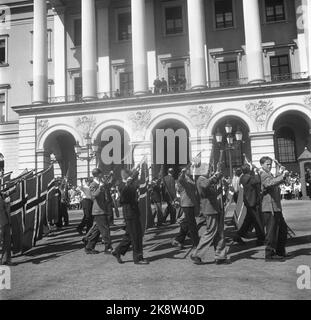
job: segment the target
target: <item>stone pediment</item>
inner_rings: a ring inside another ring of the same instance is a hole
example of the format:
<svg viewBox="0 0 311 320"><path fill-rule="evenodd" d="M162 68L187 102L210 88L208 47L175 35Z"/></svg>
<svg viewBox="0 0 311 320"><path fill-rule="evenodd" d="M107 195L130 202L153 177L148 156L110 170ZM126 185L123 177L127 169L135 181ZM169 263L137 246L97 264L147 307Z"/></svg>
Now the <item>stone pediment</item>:
<svg viewBox="0 0 311 320"><path fill-rule="evenodd" d="M302 161L311 160L311 153L306 147L304 151L298 158L298 161Z"/></svg>

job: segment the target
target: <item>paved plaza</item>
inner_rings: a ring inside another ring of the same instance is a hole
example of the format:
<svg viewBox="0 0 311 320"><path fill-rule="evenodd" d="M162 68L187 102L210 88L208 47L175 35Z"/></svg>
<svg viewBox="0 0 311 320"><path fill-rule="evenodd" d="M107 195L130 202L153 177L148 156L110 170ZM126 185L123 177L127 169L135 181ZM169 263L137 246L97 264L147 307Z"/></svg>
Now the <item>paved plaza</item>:
<svg viewBox="0 0 311 320"><path fill-rule="evenodd" d="M211 264L197 266L192 263L189 252L190 244L180 252L170 245L171 238L177 233L178 225L171 226L167 225L157 229L150 229L145 236L144 245L145 256L149 259L151 265L143 266L133 264L131 251L125 257L126 264L119 265L114 257L103 253L104 246L100 244L96 247L101 253L97 255L85 255L80 237L74 229L81 217L81 212L71 212L71 223L69 227L55 233L54 237L45 238L33 249L26 255L13 258L17 265L12 268L12 290L1 292L1 299L159 299L293 299L311 299L311 290L298 290L296 283L298 276L296 271L299 265L311 265L311 202L294 200L283 202L286 221L296 234L295 238L288 240L288 252L292 253L292 257L285 262L273 262L268 263L264 261L264 247L255 247L255 240L248 240L246 246L230 245L229 254L232 264L219 266ZM112 236L114 247L118 243L123 233L122 227L120 219L112 230ZM231 232L229 227L226 234Z"/></svg>

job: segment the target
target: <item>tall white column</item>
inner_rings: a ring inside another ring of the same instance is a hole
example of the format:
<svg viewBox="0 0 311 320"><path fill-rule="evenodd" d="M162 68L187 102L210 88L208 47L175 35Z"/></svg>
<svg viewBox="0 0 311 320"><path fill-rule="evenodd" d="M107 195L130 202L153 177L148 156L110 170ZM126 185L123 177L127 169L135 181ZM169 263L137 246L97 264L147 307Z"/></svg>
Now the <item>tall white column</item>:
<svg viewBox="0 0 311 320"><path fill-rule="evenodd" d="M48 94L48 64L47 31L47 6L45 0L34 0L34 16L33 39L33 104L42 104L47 102Z"/></svg>
<svg viewBox="0 0 311 320"><path fill-rule="evenodd" d="M262 42L261 29L260 14L258 0L243 0L244 25L245 31L245 36L246 54L248 73L248 83L264 82L264 72L263 61Z"/></svg>
<svg viewBox="0 0 311 320"><path fill-rule="evenodd" d="M145 16L145 0L131 0L132 26L132 44L133 66L134 94L135 95L145 94L148 90L147 62L146 46L145 31L146 27Z"/></svg>
<svg viewBox="0 0 311 320"><path fill-rule="evenodd" d="M153 87L153 83L157 76L157 59L156 50L155 33L155 29L154 6L154 1L152 0L147 0L146 3L146 43L147 58L148 70L148 87L151 88Z"/></svg>
<svg viewBox="0 0 311 320"><path fill-rule="evenodd" d="M96 25L95 4L95 0L81 0L82 29L82 87L83 99L88 100L95 99L97 96L97 81L96 50Z"/></svg>
<svg viewBox="0 0 311 320"><path fill-rule="evenodd" d="M305 19L305 24L304 22L305 28L306 48L307 49L308 69L310 79L311 77L311 0L306 0L304 1L305 7L304 15Z"/></svg>
<svg viewBox="0 0 311 320"><path fill-rule="evenodd" d="M97 35L98 47L98 90L99 98L102 98L106 93L109 97L111 90L111 71L110 66L109 43L109 9L106 5L106 7L101 7L97 9L97 25L98 31Z"/></svg>
<svg viewBox="0 0 311 320"><path fill-rule="evenodd" d="M66 95L66 51L65 28L65 19L64 8L55 8L54 25L54 79L55 97L65 97Z"/></svg>
<svg viewBox="0 0 311 320"><path fill-rule="evenodd" d="M205 23L204 4L203 0L188 0L188 19L189 37L190 57L191 79L191 85L193 89L198 89L206 87L207 81L205 53L206 38Z"/></svg>

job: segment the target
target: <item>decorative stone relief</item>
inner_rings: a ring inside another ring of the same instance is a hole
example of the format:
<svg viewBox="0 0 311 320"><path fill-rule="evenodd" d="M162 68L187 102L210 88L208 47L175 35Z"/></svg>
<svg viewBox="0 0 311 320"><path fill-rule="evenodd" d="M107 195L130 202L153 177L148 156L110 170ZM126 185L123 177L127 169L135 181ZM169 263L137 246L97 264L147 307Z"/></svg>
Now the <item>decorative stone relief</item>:
<svg viewBox="0 0 311 320"><path fill-rule="evenodd" d="M213 114L213 107L211 106L194 106L196 107L191 107L188 113L193 123L197 129L201 130L206 129L211 118Z"/></svg>
<svg viewBox="0 0 311 320"><path fill-rule="evenodd" d="M96 120L94 116L81 116L76 119L76 126L78 130L84 138L89 132L90 134L95 127L96 125Z"/></svg>
<svg viewBox="0 0 311 320"><path fill-rule="evenodd" d="M304 100L304 104L310 106L311 108L311 95L309 95L305 97Z"/></svg>
<svg viewBox="0 0 311 320"><path fill-rule="evenodd" d="M48 129L49 125L49 120L39 120L37 123L37 131L38 135L40 135L45 131Z"/></svg>
<svg viewBox="0 0 311 320"><path fill-rule="evenodd" d="M149 110L144 110L146 111L141 111L133 112L129 114L128 119L130 120L135 140L136 139L143 139L146 132L146 130L151 120L151 111Z"/></svg>
<svg viewBox="0 0 311 320"><path fill-rule="evenodd" d="M246 109L252 119L256 122L258 129L262 129L263 128L268 117L271 113L273 110L273 105L272 101L268 100L260 100L257 102L251 102L246 105Z"/></svg>

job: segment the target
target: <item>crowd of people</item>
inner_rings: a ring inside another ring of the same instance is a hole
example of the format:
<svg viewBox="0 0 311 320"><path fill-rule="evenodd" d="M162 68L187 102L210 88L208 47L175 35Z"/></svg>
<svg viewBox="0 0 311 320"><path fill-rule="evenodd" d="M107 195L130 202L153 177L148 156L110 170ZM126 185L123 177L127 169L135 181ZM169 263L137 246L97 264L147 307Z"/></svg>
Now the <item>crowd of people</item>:
<svg viewBox="0 0 311 320"><path fill-rule="evenodd" d="M265 244L265 261L284 261L287 255L285 249L288 227L283 217L281 201L281 186L295 177L282 167L278 167L275 177L271 172L273 160L268 157L264 157L260 160L261 168L259 169L248 163L236 170L232 180L224 177L220 165L215 172L210 172L194 179L191 173L191 166L183 168L176 181L174 177L175 173L173 169L169 169L166 175L152 179L148 184L152 215L157 227L161 227L168 217L171 224L179 223L179 231L171 242L172 246L182 250L187 236L191 239L193 251L191 258L195 264L202 264L211 260L211 254L216 264L225 264L230 263L227 257L228 248L225 240L224 229L225 208L229 192L233 192L233 200L237 201L239 190L243 186L243 199L247 212L245 219L233 241L241 244L248 231L255 228L258 246ZM133 250L133 259L135 264L149 264L143 254L143 232L140 217L141 213L139 207L139 190L140 184L139 177L140 167L131 171L127 169L121 169L121 179L117 180L112 172L108 175L104 175L98 167L92 171L92 178L81 179L79 187L74 187L69 184L66 178L57 181L57 191L59 200L59 219L54 223L58 229L69 224L68 210L73 203L79 202L83 210L83 218L76 230L82 237L86 254L99 254L95 247L101 236L105 249L105 253L112 254L119 263L123 263L122 258L131 246ZM113 248L110 234L115 216L120 217L120 207L123 215L125 233L117 247ZM1 228L7 224L4 220L9 218L7 206L8 195L1 194L1 212L6 212L5 216L1 213ZM2 253L2 263L10 263L9 244ZM296 176L294 184L298 181Z"/></svg>

